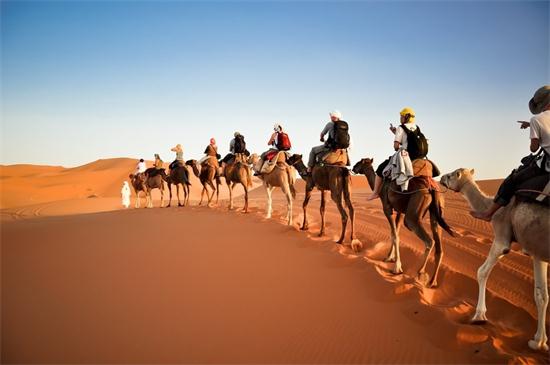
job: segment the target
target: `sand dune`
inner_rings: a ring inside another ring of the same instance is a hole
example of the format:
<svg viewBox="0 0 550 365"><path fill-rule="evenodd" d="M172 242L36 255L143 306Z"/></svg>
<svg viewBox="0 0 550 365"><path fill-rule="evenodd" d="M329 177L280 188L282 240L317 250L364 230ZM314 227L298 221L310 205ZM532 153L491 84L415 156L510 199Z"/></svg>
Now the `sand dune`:
<svg viewBox="0 0 550 365"><path fill-rule="evenodd" d="M469 325L477 297L476 271L485 258L493 235L488 224L470 218L467 205L459 194L446 191L446 219L463 237L443 236L445 253L439 289L426 289L414 279L423 249L421 242L404 228L402 232L402 257L405 273L398 276L390 275L390 265L381 261L389 248L389 231L379 202L365 202L369 190L365 177L354 177L353 189L358 235L366 248L358 254L333 242L339 232L340 220L334 205L328 203L327 237L317 238L319 196L315 193L310 206L310 232L300 232L303 181L298 181L293 228L283 225L286 206L281 192L274 193L274 219L264 220L265 193L262 187L251 192L251 215L227 211L225 200L216 208L199 207L119 210L118 188L135 160L118 159L101 161L73 169L21 166L2 167L2 204L11 208L2 210L2 362L25 363L37 362L257 363L546 363L548 354L531 351L526 345L536 328L531 260L514 250L496 266L488 282L488 324L480 326ZM5 192L17 191L15 185L5 189L4 181L26 180L15 197L5 198ZM480 183L487 192L494 193L500 181L496 180ZM47 202L52 192L68 190L64 200ZM40 203L26 206L28 190ZM100 197L86 198L87 187ZM235 200L238 207L242 206L242 197Z"/></svg>

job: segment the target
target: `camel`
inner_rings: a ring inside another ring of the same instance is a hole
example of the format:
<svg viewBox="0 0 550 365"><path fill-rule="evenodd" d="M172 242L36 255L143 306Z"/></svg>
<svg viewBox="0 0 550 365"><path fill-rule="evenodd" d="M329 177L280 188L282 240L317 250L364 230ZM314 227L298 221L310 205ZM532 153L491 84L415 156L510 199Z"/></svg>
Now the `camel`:
<svg viewBox="0 0 550 365"><path fill-rule="evenodd" d="M171 189L172 185L175 185L177 194L178 204L179 207L185 207L189 202L189 196L190 190L189 186L191 185L189 179L189 173L186 167L179 164L169 171L171 173L163 178L167 182L170 195L169 202L167 208L171 206L172 195L172 191ZM180 200L179 188L181 184L184 195L184 200L182 204Z"/></svg>
<svg viewBox="0 0 550 365"><path fill-rule="evenodd" d="M384 214L390 226L392 244L389 252L384 261L396 263L392 271L395 275L403 273L400 255L400 243L399 232L403 222L425 245L425 249L422 263L417 275L421 282L427 283L429 278L426 267L431 252L435 244L435 266L433 275L428 286L434 289L438 284L438 275L443 255L440 227L444 228L448 233L454 236L454 233L443 218L444 199L438 191L430 191L424 186L418 186L414 178L409 185L410 192L401 193L398 186L393 182L384 181L380 195ZM351 169L354 173L366 175L370 188L374 189L375 172L373 168L373 159L363 158ZM432 233L432 238L422 226L422 219L428 211L430 215L430 225ZM393 217L394 209L397 214Z"/></svg>
<svg viewBox="0 0 550 365"><path fill-rule="evenodd" d="M216 204L218 203L219 197L219 187L221 184L220 178L217 174L217 167L210 163L210 162L202 164L199 172L198 164L196 160L189 160L185 163L192 168L194 173L199 179L203 187L201 193L201 197L200 201L198 205L202 205L203 199L206 192L207 199L207 205L210 206L215 192L216 194ZM212 190L212 194L210 195L208 190L208 186L210 186ZM214 179L216 183L216 186L214 186Z"/></svg>
<svg viewBox="0 0 550 365"><path fill-rule="evenodd" d="M152 169L148 169L145 173L135 175L130 173L129 178L131 179L131 183L136 193L136 202L135 207L138 208L140 207L140 202L139 193L143 191L146 195L146 208L153 208L152 196L151 193L153 189L158 188L161 194L161 202L160 207L163 207L164 201L164 183L163 174L159 173L154 176L149 176L149 171Z"/></svg>
<svg viewBox="0 0 550 365"><path fill-rule="evenodd" d="M246 158L243 154L236 154L233 162L226 164L223 171L223 175L229 188L229 193L230 197L229 202L229 209L233 210L233 189L237 184L241 184L243 186L244 190L245 205L243 209L243 213L248 213L248 190L252 185L252 180L250 168L247 163Z"/></svg>
<svg viewBox="0 0 550 365"><path fill-rule="evenodd" d="M316 188L321 191L321 202L320 206L321 222L321 227L318 236L323 236L325 231L325 220L326 190L330 191L332 199L336 204L341 216L341 233L340 237L336 243L340 244L344 241L348 218L351 220L351 233L350 238L352 242L352 248L356 251L362 248L361 242L355 238L354 227L354 219L355 217L353 205L351 201L351 192L350 190L351 178L349 170L344 166L329 165L321 166L316 165L312 170L311 174L307 174L307 169L302 160L302 155L295 154L289 158L288 164L295 167L298 171L300 175L306 182L305 197L303 204L303 211L304 217L301 229L308 230L307 207L312 194L313 189ZM343 198L349 211L349 217L342 203Z"/></svg>
<svg viewBox="0 0 550 365"><path fill-rule="evenodd" d="M267 209L266 218L271 218L272 214L272 193L275 187L280 187L287 199L287 224L292 226L293 222L292 212L293 210L293 200L296 195L294 184L295 184L295 168L286 163L286 155L281 152L272 171L258 176L262 179L267 195ZM254 165L258 163L260 157L256 154L252 154L249 159L249 163Z"/></svg>
<svg viewBox="0 0 550 365"><path fill-rule="evenodd" d="M510 251L512 241L518 242L522 247L533 259L534 277L534 298L536 303L538 315L538 322L537 331L533 339L528 341L528 345L531 349L548 351L547 336L545 327L546 319L546 312L549 300L547 279L548 265L550 258L550 209L542 204L531 202L519 201L514 198L509 204L499 209L494 215L491 222L494 233L494 239L487 258L477 272L477 278L479 287L478 300L475 314L472 319L472 323L483 323L487 321L486 312L486 285L490 272L499 259ZM461 168L441 177L441 184L454 191L462 193L472 209L476 211L484 211L491 205L493 198L484 194L473 179L474 170Z"/></svg>

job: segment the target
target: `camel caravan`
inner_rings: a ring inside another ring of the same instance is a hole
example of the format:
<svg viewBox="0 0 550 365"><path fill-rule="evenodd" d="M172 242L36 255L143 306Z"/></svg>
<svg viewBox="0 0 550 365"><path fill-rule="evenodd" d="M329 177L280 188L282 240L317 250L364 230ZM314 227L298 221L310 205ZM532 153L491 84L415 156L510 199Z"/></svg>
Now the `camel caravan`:
<svg viewBox="0 0 550 365"><path fill-rule="evenodd" d="M159 155L155 155L154 167L147 169L143 159L137 164L135 172L130 175L130 183L136 195L135 207L140 208L140 193L145 193L147 209L153 207L151 191L158 188L161 195L160 207L164 206L164 183L168 185L170 197L168 207L172 199L172 185L176 186L178 206L189 205L190 172L198 178L202 186L200 206L205 199L208 206L217 205L223 177L229 192L229 209L234 209L233 189L240 184L244 191L244 212L248 212L248 195L254 175L261 180L266 192L266 218L272 218L272 192L278 187L286 197L287 207L285 222L293 226L293 201L296 197L296 172L305 183L302 230L309 230L307 208L314 190L320 191L320 237L325 234L326 193L330 191L330 197L337 207L341 217L341 231L337 244L344 243L349 222L351 247L358 252L363 246L355 236L355 216L351 188L351 174L364 175L373 192L366 200L381 199L383 213L388 221L391 245L384 261L393 263L393 275L403 274L399 233L403 224L425 244L424 254L417 273L418 279L425 286L434 288L438 287L438 275L443 256L442 229L452 236L457 235L444 219L444 188L461 193L470 205L472 217L490 222L494 232L494 240L485 263L478 270L477 278L479 286L478 303L472 323L487 322L485 293L488 276L498 259L509 252L512 242L517 242L533 260L535 285L534 295L538 313L538 327L534 338L527 343L531 349L548 351L546 328L546 313L549 301L547 277L550 250L550 85L546 85L537 90L529 102L529 108L533 116L529 121L519 121L521 129L530 129L530 155L521 160L521 164L502 183L495 198L488 196L481 191L474 180L474 170L461 168L442 176L439 184L433 179L441 174L434 162L428 158L428 142L416 121L416 111L408 107L401 109L399 127L391 126L393 154L375 168L373 158L361 158L352 168L348 152L351 142L348 124L338 111L331 112L329 121L320 133L321 145L312 148L305 164L302 155L290 153L292 142L280 123L275 124L268 142L270 148L261 154L248 152L243 134L235 132L229 147L229 152L222 160L213 137L200 160L184 161L181 144L171 149L177 155L166 173ZM427 263L433 250L436 265L430 276L426 272ZM429 218L429 230L421 223L427 214ZM182 203L179 192L180 184L184 195Z"/></svg>

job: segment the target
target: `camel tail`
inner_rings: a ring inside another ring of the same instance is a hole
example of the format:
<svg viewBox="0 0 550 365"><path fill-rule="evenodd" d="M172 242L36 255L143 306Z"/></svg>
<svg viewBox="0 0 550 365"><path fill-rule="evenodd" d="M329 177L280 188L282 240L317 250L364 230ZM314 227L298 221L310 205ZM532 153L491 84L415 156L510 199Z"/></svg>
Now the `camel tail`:
<svg viewBox="0 0 550 365"><path fill-rule="evenodd" d="M441 206L440 201L437 197L437 192L432 190L430 193L431 193L432 197L432 201L430 205L430 210L435 216L438 223L447 233L453 237L456 237L456 233L454 231L446 222L443 217L443 210Z"/></svg>

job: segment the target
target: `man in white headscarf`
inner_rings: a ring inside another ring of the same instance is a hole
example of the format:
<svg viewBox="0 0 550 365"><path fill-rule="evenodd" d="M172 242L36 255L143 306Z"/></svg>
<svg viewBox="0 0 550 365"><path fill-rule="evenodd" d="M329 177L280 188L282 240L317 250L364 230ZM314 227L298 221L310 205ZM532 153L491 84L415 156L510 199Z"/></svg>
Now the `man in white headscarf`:
<svg viewBox="0 0 550 365"><path fill-rule="evenodd" d="M131 193L129 185L127 181L124 181L121 191L122 201L122 205L126 208L128 208L130 204L130 197Z"/></svg>
<svg viewBox="0 0 550 365"><path fill-rule="evenodd" d="M332 148L332 141L334 141L335 124L341 121L342 115L339 111L335 110L329 113L331 121L326 124L320 135L320 141L325 143L322 145L313 147L309 155L308 166L308 173L310 173L316 161L316 157L321 154L328 153ZM326 140L324 139L328 132L328 139Z"/></svg>

